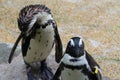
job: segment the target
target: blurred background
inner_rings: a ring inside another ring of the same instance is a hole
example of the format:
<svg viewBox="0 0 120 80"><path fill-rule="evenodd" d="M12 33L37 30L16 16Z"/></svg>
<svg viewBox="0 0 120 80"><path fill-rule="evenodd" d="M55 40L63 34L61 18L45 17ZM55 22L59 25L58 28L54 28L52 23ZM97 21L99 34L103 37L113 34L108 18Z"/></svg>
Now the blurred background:
<svg viewBox="0 0 120 80"><path fill-rule="evenodd" d="M17 38L20 32L18 29L17 22L17 20L20 9L22 9L24 6L32 4L44 4L51 9L51 11L55 20L56 20L59 32L63 43L64 49L66 48L66 45L69 39L74 36L82 36L83 39L85 43L85 47L88 52L93 56L100 66L102 70L104 76L107 76L111 78L112 79L120 79L120 0L0 0L0 42L4 43L13 44Z"/></svg>

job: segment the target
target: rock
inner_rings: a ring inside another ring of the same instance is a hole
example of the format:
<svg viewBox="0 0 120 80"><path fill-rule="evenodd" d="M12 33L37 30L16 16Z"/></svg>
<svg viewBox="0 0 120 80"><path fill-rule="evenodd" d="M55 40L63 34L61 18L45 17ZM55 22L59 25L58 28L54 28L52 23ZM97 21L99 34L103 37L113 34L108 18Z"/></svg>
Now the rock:
<svg viewBox="0 0 120 80"><path fill-rule="evenodd" d="M4 63L0 64L0 80L27 80L27 78L25 66L23 59L21 54L19 55L16 57L15 56L13 60L9 65L8 63ZM58 66L54 60L54 56L52 53L48 58L48 60L47 60L49 67L50 65L53 71L54 73L57 67Z"/></svg>
<svg viewBox="0 0 120 80"><path fill-rule="evenodd" d="M13 46L13 44L8 43L4 43L0 42L0 64L3 63L4 63L8 62L8 58L10 54L10 52ZM15 53L15 55L13 56L17 56L21 51L20 47L17 47Z"/></svg>
<svg viewBox="0 0 120 80"><path fill-rule="evenodd" d="M8 63L4 63L0 64L0 80L27 80L26 69L25 68L25 64L24 63L21 55L20 55L16 57L15 56L13 60L9 65Z"/></svg>

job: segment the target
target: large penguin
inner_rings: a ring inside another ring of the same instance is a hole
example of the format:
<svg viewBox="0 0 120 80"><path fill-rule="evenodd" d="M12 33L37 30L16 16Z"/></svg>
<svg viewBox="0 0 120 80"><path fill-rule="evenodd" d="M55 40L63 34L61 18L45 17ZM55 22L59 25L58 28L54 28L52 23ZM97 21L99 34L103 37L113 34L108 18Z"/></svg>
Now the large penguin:
<svg viewBox="0 0 120 80"><path fill-rule="evenodd" d="M61 57L62 59L62 44L58 31L57 26L55 20L54 20L52 15L50 9L44 5L34 4L36 5L29 5L22 8L19 14L18 20L18 28L19 28L21 32L19 36L14 45L10 54L9 61L8 61L10 64L13 57L14 52L20 40L22 39L22 44L21 49L22 47L22 53L24 61L26 65L27 72L28 78L28 80L38 80L40 77L43 80L51 80L51 79L53 76L53 74L51 70L47 65L46 60L52 49L55 43L55 56L56 62L58 62L59 64Z"/></svg>

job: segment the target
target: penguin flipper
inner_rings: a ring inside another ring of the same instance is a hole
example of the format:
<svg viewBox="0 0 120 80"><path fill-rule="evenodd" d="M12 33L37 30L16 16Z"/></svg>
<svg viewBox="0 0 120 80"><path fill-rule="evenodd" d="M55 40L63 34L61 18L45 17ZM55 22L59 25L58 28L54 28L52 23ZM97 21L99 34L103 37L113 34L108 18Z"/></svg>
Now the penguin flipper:
<svg viewBox="0 0 120 80"><path fill-rule="evenodd" d="M92 79L98 80L102 80L102 76L101 71L96 65L95 67L91 69L94 71L91 72L92 76Z"/></svg>
<svg viewBox="0 0 120 80"><path fill-rule="evenodd" d="M55 59L58 64L62 58L63 54L63 49L61 40L58 32L57 26L54 22L53 25L55 29L54 28L55 34L55 52L56 50L55 55Z"/></svg>
<svg viewBox="0 0 120 80"><path fill-rule="evenodd" d="M24 58L27 54L27 51L29 47L30 43L30 41L31 37L29 36L25 37L23 37L22 42L22 47L21 45L22 50L22 54Z"/></svg>
<svg viewBox="0 0 120 80"><path fill-rule="evenodd" d="M62 71L64 67L65 66L61 63L55 73L52 80L60 80L60 76Z"/></svg>
<svg viewBox="0 0 120 80"><path fill-rule="evenodd" d="M9 60L8 58L8 63L12 63L10 62L12 61L15 50L22 37L22 35L23 37L22 32L17 39L10 53Z"/></svg>
<svg viewBox="0 0 120 80"><path fill-rule="evenodd" d="M100 67L90 54L89 55L87 51L85 51L86 53L86 57L92 71L91 70L92 77L93 79L98 80L102 80L102 75Z"/></svg>

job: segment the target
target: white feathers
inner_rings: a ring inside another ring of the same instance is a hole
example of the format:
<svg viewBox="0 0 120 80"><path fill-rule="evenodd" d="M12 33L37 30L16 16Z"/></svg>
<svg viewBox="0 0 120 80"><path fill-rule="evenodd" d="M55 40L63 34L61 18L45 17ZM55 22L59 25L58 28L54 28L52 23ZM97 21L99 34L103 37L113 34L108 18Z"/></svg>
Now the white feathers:
<svg viewBox="0 0 120 80"><path fill-rule="evenodd" d="M70 45L75 46L75 43L73 39L70 39ZM79 46L83 45L82 41L83 43L83 41L81 37L79 40L79 44L78 42Z"/></svg>
<svg viewBox="0 0 120 80"><path fill-rule="evenodd" d="M34 16L29 25L29 29L27 30L28 34L26 35L29 35L29 32L37 20L38 24L40 24L41 26L41 24L45 25L43 24L47 23L48 20L53 20L52 15L47 13L48 12L39 12L38 14L34 15Z"/></svg>
<svg viewBox="0 0 120 80"><path fill-rule="evenodd" d="M79 46L84 45L82 43L82 39L80 38L79 42Z"/></svg>
<svg viewBox="0 0 120 80"><path fill-rule="evenodd" d="M75 46L75 44L73 40L74 39L70 39L70 45Z"/></svg>
<svg viewBox="0 0 120 80"><path fill-rule="evenodd" d="M28 45L32 48L30 49L28 49L27 54L24 58L24 59L27 63L38 62L36 61L41 61L47 58L47 57L50 53L51 52L54 40L54 30L52 25L53 24L49 25L44 29L38 29L36 30L36 34L35 38L30 40L30 45ZM40 34L37 33L41 32L40 33Z"/></svg>
<svg viewBox="0 0 120 80"><path fill-rule="evenodd" d="M63 62L65 64L73 66L77 66L86 65L86 66L90 72L91 70L91 69L86 59L86 53L84 53L84 55L78 58L71 57L69 54L65 54L62 59L61 62ZM81 71L82 70L73 70L68 68L64 68L64 70L62 72L61 76L62 80L89 80L87 75L86 77ZM72 59L76 59L78 60L74 62L70 61Z"/></svg>
<svg viewBox="0 0 120 80"><path fill-rule="evenodd" d="M73 70L68 68L64 68L64 70L62 72L61 76L61 80L89 80L87 76L86 76L79 70Z"/></svg>
<svg viewBox="0 0 120 80"><path fill-rule="evenodd" d="M40 12L36 15L34 16L37 18L37 22L40 24L44 24L49 20L53 20L52 16L50 16L52 15L45 12Z"/></svg>
<svg viewBox="0 0 120 80"><path fill-rule="evenodd" d="M71 65L74 66L86 65L89 70L91 71L91 69L89 65L87 60L86 59L86 53L84 53L84 55L78 58L71 57L69 54L65 54L62 59L61 61L65 64ZM71 62L70 59L77 59L79 60L75 62Z"/></svg>

